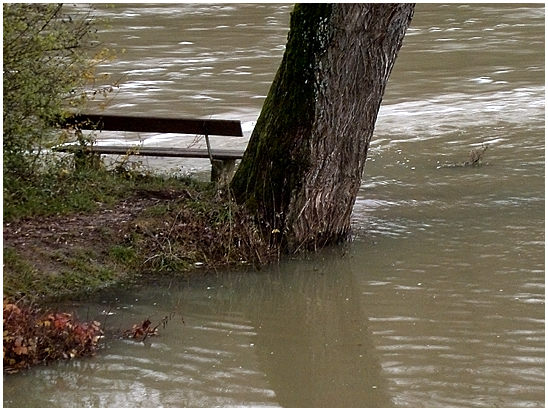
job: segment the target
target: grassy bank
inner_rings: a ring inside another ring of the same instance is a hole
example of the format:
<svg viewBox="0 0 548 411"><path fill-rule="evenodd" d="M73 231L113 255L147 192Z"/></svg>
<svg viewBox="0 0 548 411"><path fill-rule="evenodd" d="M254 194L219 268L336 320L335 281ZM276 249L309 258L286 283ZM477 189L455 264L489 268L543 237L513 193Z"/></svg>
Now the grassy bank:
<svg viewBox="0 0 548 411"><path fill-rule="evenodd" d="M111 171L101 169L67 173L61 170L52 175L44 176L42 188L28 188L4 197L4 297L13 300L45 301L67 297L77 297L113 284L133 281L144 276L163 274L180 276L200 273L223 267L245 264L263 264L275 258L275 248L263 240L251 218L231 201L228 195L219 193L212 184L196 182L190 179Z"/></svg>
<svg viewBox="0 0 548 411"><path fill-rule="evenodd" d="M246 264L262 265L277 257L276 247L264 241L251 218L231 201L231 197L209 183L202 183L186 178L146 175L120 170L108 171L104 168L74 171L52 166L35 181L11 181L10 190L4 189L4 245L3 249L4 337L4 373L13 373L37 364L44 364L55 360L94 355L103 332L100 322L82 323L70 313L47 310L48 303L62 299L84 296L109 286L147 280L162 274L172 276L202 275L209 271L225 267Z"/></svg>

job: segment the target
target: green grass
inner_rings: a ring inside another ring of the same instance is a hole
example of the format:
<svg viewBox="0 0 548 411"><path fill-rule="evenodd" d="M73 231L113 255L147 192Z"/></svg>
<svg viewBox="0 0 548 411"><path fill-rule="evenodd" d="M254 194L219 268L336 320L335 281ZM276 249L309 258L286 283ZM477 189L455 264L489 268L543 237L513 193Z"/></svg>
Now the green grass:
<svg viewBox="0 0 548 411"><path fill-rule="evenodd" d="M24 244L15 240L13 245L4 243L4 297L14 299L25 297L35 300L54 300L68 296L77 297L116 283L130 283L142 276L164 274L173 276L188 275L197 261L203 264L202 272L245 262L261 265L272 259L274 254L268 242L263 241L250 216L230 200L218 195L213 184L166 176L113 172L100 168L68 173L62 169L52 169L33 184L11 183L8 192L4 186L4 221L15 227L26 218L39 221L41 216L53 216L52 221L59 217L59 225L69 231L68 237L73 236L79 225L62 226L65 214L71 222L77 213L90 213L105 206L115 211L121 201L124 207L145 199L145 208L137 208L129 223L122 219L103 222L103 226L87 231L90 236L78 237L75 247L69 243L55 243L54 237L40 235L41 226Z"/></svg>
<svg viewBox="0 0 548 411"><path fill-rule="evenodd" d="M162 250L149 250L150 238L145 234L131 228L120 238L110 231L109 225L97 229L106 231L88 239L83 248L62 246L55 251L30 243L23 248L4 246L4 295L13 298L21 297L55 299L69 294L74 296L121 281L129 281L145 269L187 271L192 264L186 258L182 259L167 248ZM190 179L160 175L138 174L134 172L109 171L104 168L69 171L61 165L51 167L32 180L10 181L4 187L4 222L15 224L27 218L34 219L49 216L59 217L76 213L91 213L103 206L115 208L117 203L123 200L130 201L133 196L165 199L161 204L151 206L143 211L140 220L154 231L163 227L167 217L173 213L180 202L201 197L204 193L208 199L214 192L212 184L198 182Z"/></svg>
<svg viewBox="0 0 548 411"><path fill-rule="evenodd" d="M126 266L134 266L137 262L137 257L135 249L131 246L119 245L115 245L110 248L109 252L109 256L115 261Z"/></svg>
<svg viewBox="0 0 548 411"><path fill-rule="evenodd" d="M74 212L89 212L97 209L100 204L112 205L121 199L125 198L137 189L161 191L173 189L177 190L187 187L205 189L209 184L194 182L187 178L180 178L158 175L141 175L134 173L109 171L103 168L97 169L85 169L71 172L62 167L52 167L32 181L5 181L4 192L4 221L8 222L28 217L70 214Z"/></svg>
<svg viewBox="0 0 548 411"><path fill-rule="evenodd" d="M10 248L4 248L3 253L4 274L7 272L14 272L18 274L14 276L3 275L3 289L4 295L26 295L33 290L37 278L38 272L32 265L27 262L14 250Z"/></svg>
<svg viewBox="0 0 548 411"><path fill-rule="evenodd" d="M98 203L111 203L127 189L129 184L111 173L99 171L92 173L74 173L66 176L61 172L57 175L51 172L45 173L32 181L9 182L8 188L4 187L4 221L10 221L31 216L44 216L58 214L64 214L75 211L90 211L96 208Z"/></svg>
<svg viewBox="0 0 548 411"><path fill-rule="evenodd" d="M13 298L25 297L31 300L35 300L44 297L51 299L61 298L65 296L82 294L105 287L116 282L122 278L122 274L107 262L94 259L89 251L76 250L69 256L55 254L48 257L64 264L64 270L57 272L46 272L35 267L16 251L10 248L4 248L4 266L3 291L4 295ZM44 254L43 258L47 260L48 256Z"/></svg>

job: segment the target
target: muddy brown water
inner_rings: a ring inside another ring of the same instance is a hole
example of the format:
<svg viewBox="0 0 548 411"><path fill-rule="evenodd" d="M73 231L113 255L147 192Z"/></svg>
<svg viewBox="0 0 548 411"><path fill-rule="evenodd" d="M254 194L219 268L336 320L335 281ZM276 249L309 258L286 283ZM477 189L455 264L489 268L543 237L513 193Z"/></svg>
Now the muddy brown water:
<svg viewBox="0 0 548 411"><path fill-rule="evenodd" d="M419 4L387 89L353 216L354 241L347 245L257 271L221 272L188 282L160 281L152 287L110 290L88 302L73 303L82 318L100 316L113 330L149 317L156 321L173 314L165 329L145 344L115 339L95 358L70 361L4 377L3 406L30 407L50 406L159 407L264 406L543 407L545 403L544 180L545 167L544 5ZM99 6L99 14L111 20L100 36L116 49L126 50L101 70L122 77L121 88L107 110L118 113L241 119L248 138L283 52L291 7L287 4L167 4ZM147 161L145 165L207 176L207 161ZM167 145L182 141L174 135L103 135L98 136L104 142L141 140L148 144ZM470 150L489 144L483 168L445 168L441 165L466 161ZM212 143L220 147L245 147L246 139L216 139Z"/></svg>

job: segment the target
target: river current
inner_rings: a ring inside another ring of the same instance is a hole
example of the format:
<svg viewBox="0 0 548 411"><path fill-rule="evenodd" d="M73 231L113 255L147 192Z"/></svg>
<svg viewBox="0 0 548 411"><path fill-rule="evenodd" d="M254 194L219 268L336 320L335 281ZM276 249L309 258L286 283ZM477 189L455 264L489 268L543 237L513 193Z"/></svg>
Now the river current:
<svg viewBox="0 0 548 411"><path fill-rule="evenodd" d="M219 406L348 407L543 407L545 403L545 16L544 4L419 4L387 87L353 215L353 241L344 246L293 259L257 271L250 269L205 274L191 280L165 280L133 289L110 289L98 296L71 304L82 319L99 317L113 331L148 318L157 322L168 315L167 326L144 343L112 339L96 357L40 367L4 378L3 404L8 407L212 407ZM100 70L121 84L105 111L120 114L240 119L246 138L211 138L215 147L245 147L283 53L289 25L290 4L201 4L135 4L96 5L98 15L109 20L99 32L102 41L117 52L117 58L102 65ZM207 160L147 160L142 165L168 172L185 172L207 179ZM172 135L99 134L99 143L136 140L148 145L201 144ZM469 151L487 145L482 167L445 167L468 160Z"/></svg>

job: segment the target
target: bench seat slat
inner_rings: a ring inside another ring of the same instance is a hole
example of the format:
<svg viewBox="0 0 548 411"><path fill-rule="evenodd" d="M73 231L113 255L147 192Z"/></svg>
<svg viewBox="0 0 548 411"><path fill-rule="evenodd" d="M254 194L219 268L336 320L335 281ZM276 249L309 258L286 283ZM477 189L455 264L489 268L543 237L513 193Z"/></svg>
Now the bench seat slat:
<svg viewBox="0 0 548 411"><path fill-rule="evenodd" d="M124 155L128 154L146 156L171 157L198 158L210 158L207 149L177 148L165 147L113 146L95 145L86 147L85 151L92 153L103 154ZM211 149L212 159L227 160L233 160L242 158L244 151L240 150ZM82 150L82 147L78 145L68 145L66 146L57 147L53 150L60 152L69 152L74 153Z"/></svg>
<svg viewBox="0 0 548 411"><path fill-rule="evenodd" d="M191 134L204 134L222 136L243 137L241 126L240 120L200 119L176 118L150 117L140 117L117 115L95 114L82 114L69 117L62 122L61 127L73 126L77 126L82 129L93 130L92 129L114 131L145 132L174 133Z"/></svg>

